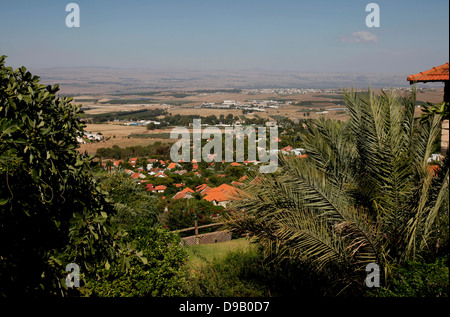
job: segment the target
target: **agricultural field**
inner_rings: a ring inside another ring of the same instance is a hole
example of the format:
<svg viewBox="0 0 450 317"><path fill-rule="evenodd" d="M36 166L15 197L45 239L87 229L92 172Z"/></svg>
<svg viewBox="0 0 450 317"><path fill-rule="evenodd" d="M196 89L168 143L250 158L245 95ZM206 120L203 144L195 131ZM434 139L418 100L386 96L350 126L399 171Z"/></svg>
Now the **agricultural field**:
<svg viewBox="0 0 450 317"><path fill-rule="evenodd" d="M156 134L166 132L170 132L170 130L158 130L148 131L145 126L127 126L119 124L106 123L104 124L87 124L85 130L86 131L94 133L102 133L104 137L103 141L86 144L80 144L79 151L83 153L86 152L91 155L95 154L98 148L108 148L116 145L120 147L136 146L140 145L145 146L152 144L159 141L167 142L167 139L159 138L130 138L129 134Z"/></svg>
<svg viewBox="0 0 450 317"><path fill-rule="evenodd" d="M196 115L204 117L212 115L218 117L231 114L235 117L258 118L273 120L278 120L286 118L292 120L316 118L320 116L330 119L347 120L348 116L345 111L346 107L341 93L315 93L284 95L273 93L248 93L232 91L228 93L224 92L207 93L199 92L180 92L176 93L162 92L152 93L148 96L144 94L110 95L104 95L100 97L93 95L84 95L74 98L74 102L83 106L86 117L115 112L127 112L147 110L164 109L169 116L181 115L183 116ZM115 145L122 147L141 145L145 146L160 141L167 141L166 133L170 133L171 129L161 129L149 130L144 126L125 126L123 122L111 122L104 124L87 124L85 131L103 134L105 139L100 142L80 145L79 151L86 151L90 154L94 154L99 147L111 147ZM250 100L275 100L288 102L292 104L281 105L277 108L266 108L263 112L244 113L239 109L206 109L200 107L203 102L221 103L225 100L234 100L244 102ZM443 99L443 89L427 89L418 91L417 98L419 104L428 102L437 103ZM131 100L136 101L143 98L154 98L164 102L179 101L178 105L172 104L127 104ZM416 116L421 114L420 107L416 107ZM114 103L107 103L113 99ZM121 99L125 103L120 103ZM151 137L152 133L156 137Z"/></svg>

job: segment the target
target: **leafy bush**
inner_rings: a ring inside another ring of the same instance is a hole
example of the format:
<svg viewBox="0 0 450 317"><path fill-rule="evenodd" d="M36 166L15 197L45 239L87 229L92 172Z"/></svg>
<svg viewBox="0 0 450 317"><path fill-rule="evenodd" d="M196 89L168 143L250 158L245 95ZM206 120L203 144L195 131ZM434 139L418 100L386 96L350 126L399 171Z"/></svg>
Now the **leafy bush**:
<svg viewBox="0 0 450 317"><path fill-rule="evenodd" d="M180 245L180 240L178 236L160 228L148 228L145 233L141 231L139 236L134 236L128 244L132 249L136 248L142 250L131 261L127 263L126 273L123 272L123 268L118 265L111 265L107 264L103 269L99 270L96 278L87 278L84 286L82 287L81 292L84 296L99 297L136 297L179 296L183 295L183 287L185 280L186 273L185 269L186 253ZM129 252L128 256L133 255Z"/></svg>
<svg viewBox="0 0 450 317"><path fill-rule="evenodd" d="M211 202L204 200L197 200L195 197L190 199L175 199L167 205L168 211L161 216L161 223L170 230L177 230L185 228L193 227L195 223L196 219L199 226L210 224L214 222L214 219L224 213L224 208L220 206L216 206ZM186 235L192 235L194 232L187 232Z"/></svg>
<svg viewBox="0 0 450 317"><path fill-rule="evenodd" d="M119 250L112 240L115 232L109 221L114 211L97 188L89 169L90 158L82 156L77 150L78 145L77 137L83 135L84 124L79 121L80 107L71 104L71 99L57 98L58 86L46 86L39 83L39 77L34 76L23 67L16 70L5 66L5 56L0 56L0 230L0 294L5 296L12 295L60 295L66 293L65 284L65 264L72 262L77 263L82 270L90 270L110 259L114 258Z"/></svg>
<svg viewBox="0 0 450 317"><path fill-rule="evenodd" d="M280 261L295 259L309 262L318 272L331 268L330 280L334 280L337 272L348 286L346 292L360 293L366 266L371 263L378 263L381 274L389 273L391 266L426 256L432 259L445 245L449 235L439 229L448 217L449 177L448 166L440 166L441 173L430 173L427 161L433 150L433 144L440 133L442 116L437 114L420 123L414 117L416 92L404 97L399 97L394 93L369 91L365 96L352 91L343 94L351 118L347 121L328 120L322 117L310 122L301 136L302 146L308 154L307 159L279 156L278 172L261 176L261 181L244 187L250 198L234 202L234 207L239 210L246 210L246 214L235 213L228 225L236 232L246 232L264 246L266 252Z"/></svg>
<svg viewBox="0 0 450 317"><path fill-rule="evenodd" d="M0 268L0 296L81 295L115 295L119 296L144 295L177 295L184 259L178 237L153 227L156 222L154 200L127 180L111 179L98 186L90 170L92 158L81 155L78 151L77 137L83 135L84 124L78 119L82 113L79 106L71 105L71 99L57 98L58 86L39 85L39 78L26 71L25 67L15 70L4 65L5 56L0 58ZM65 281L67 274L65 267L69 262L79 265L81 288L68 291ZM113 201L109 201L105 189L111 191ZM129 228L129 233L122 231Z"/></svg>
<svg viewBox="0 0 450 317"><path fill-rule="evenodd" d="M293 296L316 296L331 295L340 291L344 287L337 281L331 284L324 274L313 272L309 266L294 261L279 263L266 258L259 248L251 248L246 251L237 251L231 252L223 259L215 260L199 270L192 273L186 284L186 292L188 296L201 297L263 297L272 296L276 297Z"/></svg>
<svg viewBox="0 0 450 317"><path fill-rule="evenodd" d="M143 187L136 183L128 174L121 172L117 172L115 173L109 173L100 180L99 185L102 190L106 191L114 202L117 213L113 216L112 221L120 226L125 230L131 230L140 224L144 222L146 225L151 227L156 225L158 221L156 216L159 212L158 207L158 200L156 197L149 195Z"/></svg>
<svg viewBox="0 0 450 317"><path fill-rule="evenodd" d="M185 287L185 291L188 296L199 297L259 297L268 295L267 290L263 284L262 285L257 276L261 272L262 266L260 260L261 258L259 253L255 251L238 251L230 253L224 260L216 260L198 271L193 272L187 282Z"/></svg>
<svg viewBox="0 0 450 317"><path fill-rule="evenodd" d="M448 297L449 293L449 273L448 260L445 258L440 258L432 263L426 263L422 261L408 261L403 266L393 268L390 286L386 288L384 287L370 294L374 295L382 297Z"/></svg>

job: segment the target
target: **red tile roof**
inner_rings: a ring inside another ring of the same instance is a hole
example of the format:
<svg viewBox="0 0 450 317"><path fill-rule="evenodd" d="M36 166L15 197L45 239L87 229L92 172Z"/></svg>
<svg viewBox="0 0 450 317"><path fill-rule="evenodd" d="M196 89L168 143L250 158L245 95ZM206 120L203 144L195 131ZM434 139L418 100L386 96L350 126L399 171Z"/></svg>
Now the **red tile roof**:
<svg viewBox="0 0 450 317"><path fill-rule="evenodd" d="M431 165L427 167L427 171L431 173L435 176L437 176L437 172L438 173L440 169L438 165Z"/></svg>
<svg viewBox="0 0 450 317"><path fill-rule="evenodd" d="M179 167L178 163L173 162L169 164L167 168L168 169L172 169L177 167L178 165Z"/></svg>
<svg viewBox="0 0 450 317"><path fill-rule="evenodd" d="M209 186L207 184L203 184L198 186L197 186L195 190L196 190L196 192L202 191L203 190Z"/></svg>
<svg viewBox="0 0 450 317"><path fill-rule="evenodd" d="M169 177L162 172L160 172L155 175L153 176L156 177Z"/></svg>
<svg viewBox="0 0 450 317"><path fill-rule="evenodd" d="M124 162L121 160L117 161L114 161L113 163L117 168L121 162L122 163Z"/></svg>
<svg viewBox="0 0 450 317"><path fill-rule="evenodd" d="M414 75L411 75L406 79L412 83L415 82L420 82L441 81L448 81L449 79L449 64L447 61L447 63L440 66L434 67L432 69L425 71L419 73Z"/></svg>
<svg viewBox="0 0 450 317"><path fill-rule="evenodd" d="M248 178L248 176L246 175L243 176L237 181L241 182Z"/></svg>
<svg viewBox="0 0 450 317"><path fill-rule="evenodd" d="M223 184L218 187L210 189L204 198L205 200L210 201L222 202L225 201L237 200L241 198L243 194L245 193L235 187L225 184Z"/></svg>
<svg viewBox="0 0 450 317"><path fill-rule="evenodd" d="M190 193L196 193L193 190L188 187L186 187L186 188L179 192L173 196L173 199L177 199L186 198L187 194Z"/></svg>

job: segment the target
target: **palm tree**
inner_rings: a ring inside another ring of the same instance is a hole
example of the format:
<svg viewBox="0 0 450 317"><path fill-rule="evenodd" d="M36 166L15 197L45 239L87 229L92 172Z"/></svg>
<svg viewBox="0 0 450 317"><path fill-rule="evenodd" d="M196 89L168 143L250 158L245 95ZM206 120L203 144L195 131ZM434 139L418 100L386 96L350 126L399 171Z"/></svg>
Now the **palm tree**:
<svg viewBox="0 0 450 317"><path fill-rule="evenodd" d="M382 92L378 95L371 91L362 95L352 91L344 93L350 119L346 122L319 118L309 125L306 133L302 135L303 146L309 155L307 159L280 156L278 172L265 176L261 182L247 185L246 190L251 198L238 201L235 206L246 213L235 214L229 223L230 229L238 231L247 231L263 248L265 252L280 261L287 260L301 261L310 264L317 272L332 268L341 275L347 285L362 285L366 266L370 263L376 263L381 269L381 273L386 279L391 266L416 257L433 248L435 242L438 214L444 212L448 216L448 167L441 166L440 178L429 172L427 160L430 156L433 143L439 132L440 116L434 115L420 125L414 117L415 91L409 96L400 98L393 93Z"/></svg>

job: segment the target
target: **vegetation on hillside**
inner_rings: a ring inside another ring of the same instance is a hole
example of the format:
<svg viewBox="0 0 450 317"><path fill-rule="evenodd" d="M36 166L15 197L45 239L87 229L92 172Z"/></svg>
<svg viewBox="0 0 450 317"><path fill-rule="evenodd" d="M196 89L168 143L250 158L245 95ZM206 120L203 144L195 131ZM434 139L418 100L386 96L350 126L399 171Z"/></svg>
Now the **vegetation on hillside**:
<svg viewBox="0 0 450 317"><path fill-rule="evenodd" d="M351 117L348 122L319 119L311 123L302 137L302 143L308 154L308 160L280 158L279 172L268 176L259 184L255 184L246 188L252 199L238 202L234 208L246 210L246 214L232 218L230 225L233 230L249 232L264 249L266 253L281 263L293 260L310 267L317 272L326 272L336 283L335 294L364 294L365 267L370 263L376 263L380 268L381 280L384 287L389 287L392 268L401 266L408 261L423 259L430 260L448 253L448 164L439 164L439 173L431 172L427 161L432 152L434 142L440 132L441 114L431 115L419 124L414 117L415 93L406 98L399 98L393 94L375 95L372 91L366 96L358 96L351 91L344 96Z"/></svg>
<svg viewBox="0 0 450 317"><path fill-rule="evenodd" d="M131 166L129 158L138 157L137 166L146 166L148 157L169 160L170 144L160 143L145 147L98 149L97 160L79 153L77 138L84 134L83 112L67 98L58 98L58 86L45 86L23 67L16 70L6 66L4 55L0 59L0 238L0 295L121 297L170 296L407 296L448 296L448 266L449 240L448 219L449 193L448 155L431 169L428 159L435 150L443 118L448 118L448 106L424 107L425 115L420 119L414 117L415 95L403 98L387 93L343 94L351 120L343 122L321 118L294 123L285 118L279 148L289 145L306 149L308 157L280 156L278 172L259 176L259 182L250 183L254 176L251 166L199 162L194 173L193 162L186 162L172 170L167 178L145 178L157 185L179 183L192 189L204 183L215 186L235 181L248 174L246 189L250 196L225 209L203 200L198 192L190 199L171 200L161 194L152 193L123 171ZM229 227L238 235L247 233L254 247L229 253L225 258L205 261L206 265L195 271L188 266L189 255L180 244L180 234L168 231L192 225L195 220L201 225L224 219L228 212ZM375 263L381 268L381 287L374 289L365 286L366 264ZM68 288L65 282L69 262L80 266L80 288ZM193 117L166 116L168 124L177 124ZM121 167L113 173L110 159L123 160ZM209 119L221 122L237 120L232 116ZM157 112L136 113L155 119ZM164 194L170 198L179 186ZM173 171L188 170L183 176ZM163 165L152 160L156 167Z"/></svg>

